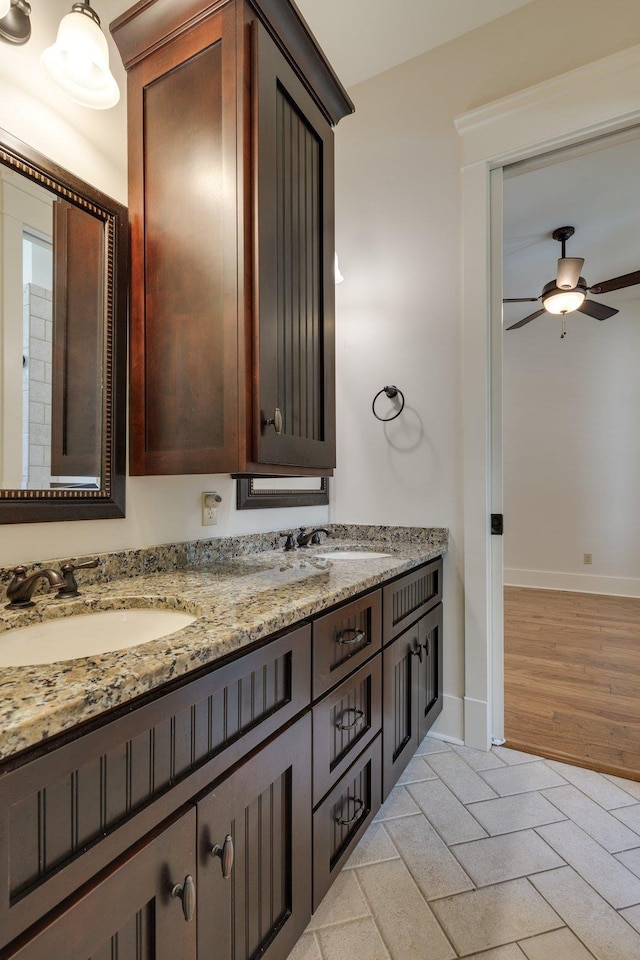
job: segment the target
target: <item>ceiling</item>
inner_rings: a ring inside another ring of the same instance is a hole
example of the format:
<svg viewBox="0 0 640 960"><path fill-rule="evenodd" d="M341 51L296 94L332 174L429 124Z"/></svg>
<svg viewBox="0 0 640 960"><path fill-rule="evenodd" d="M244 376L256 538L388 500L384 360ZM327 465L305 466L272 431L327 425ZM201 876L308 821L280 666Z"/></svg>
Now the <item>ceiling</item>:
<svg viewBox="0 0 640 960"><path fill-rule="evenodd" d="M531 0L391 0L320 0L295 0L296 4L330 61L342 83L349 87L440 45L533 1ZM105 24L133 6L133 0L94 0L94 6Z"/></svg>
<svg viewBox="0 0 640 960"><path fill-rule="evenodd" d="M589 286L640 269L640 130L620 142L601 140L593 152L584 152L586 147L578 148L578 155L530 171L504 180L504 241L503 288L505 297L539 296L545 283L555 277L557 260L561 254L561 245L550 236L554 228L566 225L574 225L576 233L567 243L566 256L585 258L583 274ZM622 310L624 304L640 298L640 284L613 293L597 295L594 299ZM504 328L539 308L541 304L504 304ZM521 337L538 323L548 319L544 316L517 331ZM600 322L577 314L581 321ZM558 322L558 317L548 317L549 322Z"/></svg>

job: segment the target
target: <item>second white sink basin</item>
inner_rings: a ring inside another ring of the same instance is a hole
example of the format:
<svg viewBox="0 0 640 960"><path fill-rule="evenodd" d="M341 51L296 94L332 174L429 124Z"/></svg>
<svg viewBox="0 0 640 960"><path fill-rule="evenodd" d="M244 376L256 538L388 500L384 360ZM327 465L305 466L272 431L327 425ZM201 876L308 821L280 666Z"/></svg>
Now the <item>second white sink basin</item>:
<svg viewBox="0 0 640 960"><path fill-rule="evenodd" d="M324 559L333 560L362 560L383 558L392 556L391 554L383 552L369 551L346 550L344 551L338 551L316 554L316 557L320 557Z"/></svg>
<svg viewBox="0 0 640 960"><path fill-rule="evenodd" d="M182 611L159 609L122 609L67 616L9 630L0 634L0 667L46 664L103 654L133 647L171 634L194 622L197 617Z"/></svg>

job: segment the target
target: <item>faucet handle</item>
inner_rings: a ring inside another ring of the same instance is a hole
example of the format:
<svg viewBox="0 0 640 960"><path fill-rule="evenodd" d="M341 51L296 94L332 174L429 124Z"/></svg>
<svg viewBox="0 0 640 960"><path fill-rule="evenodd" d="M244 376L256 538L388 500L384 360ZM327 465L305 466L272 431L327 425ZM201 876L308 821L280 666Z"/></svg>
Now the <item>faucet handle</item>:
<svg viewBox="0 0 640 960"><path fill-rule="evenodd" d="M283 534L280 539L286 538L285 546L283 548L285 552L291 551L296 549L296 543L292 534Z"/></svg>
<svg viewBox="0 0 640 960"><path fill-rule="evenodd" d="M76 564L71 561L69 561L61 565L61 569L64 581L63 585L59 587L57 595L60 599L79 596L78 585L74 573L77 569L90 569L98 567L100 563L98 557L91 560Z"/></svg>

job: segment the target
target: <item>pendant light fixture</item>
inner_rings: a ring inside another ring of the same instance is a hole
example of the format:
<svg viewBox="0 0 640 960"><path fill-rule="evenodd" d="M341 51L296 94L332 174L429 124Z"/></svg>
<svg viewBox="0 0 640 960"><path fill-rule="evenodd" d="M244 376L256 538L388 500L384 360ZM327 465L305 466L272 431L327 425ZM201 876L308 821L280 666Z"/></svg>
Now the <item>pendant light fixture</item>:
<svg viewBox="0 0 640 960"><path fill-rule="evenodd" d="M109 57L106 37L102 31L97 13L92 9L88 0L73 3L71 12L63 17L60 23L55 44L44 51L41 60L44 69L50 80L75 102L96 109L107 109L116 105L120 97L119 88L109 68Z"/></svg>
<svg viewBox="0 0 640 960"><path fill-rule="evenodd" d="M30 15L31 11L30 4L24 0L0 0L0 39L16 45L24 44L30 39L31 31Z"/></svg>

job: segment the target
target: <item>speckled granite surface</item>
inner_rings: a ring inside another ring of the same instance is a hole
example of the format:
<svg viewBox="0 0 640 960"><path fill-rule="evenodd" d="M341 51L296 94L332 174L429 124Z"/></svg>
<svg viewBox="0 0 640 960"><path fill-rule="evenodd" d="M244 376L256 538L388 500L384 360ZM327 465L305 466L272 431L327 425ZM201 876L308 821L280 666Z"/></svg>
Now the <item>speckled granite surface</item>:
<svg viewBox="0 0 640 960"><path fill-rule="evenodd" d="M278 631L446 552L448 540L447 529L329 525L332 536L322 547L288 553L275 549L282 532L169 545L101 556L101 569L78 572L82 596L75 600L59 601L53 593L36 597L36 606L26 611L0 610L0 645L7 630L36 622L98 610L157 607L186 610L198 618L189 626L169 636L126 650L53 664L0 669L0 760L80 723ZM386 558L330 561L331 551L347 549L379 550L392 554ZM0 573L3 592L11 573L5 568ZM41 564L58 568L58 560Z"/></svg>

